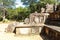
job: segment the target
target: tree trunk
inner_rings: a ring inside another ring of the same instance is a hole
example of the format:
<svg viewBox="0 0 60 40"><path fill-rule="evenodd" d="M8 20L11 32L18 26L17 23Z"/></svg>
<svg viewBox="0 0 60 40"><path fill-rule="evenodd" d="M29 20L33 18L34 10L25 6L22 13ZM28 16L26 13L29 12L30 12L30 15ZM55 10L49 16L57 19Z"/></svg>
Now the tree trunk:
<svg viewBox="0 0 60 40"><path fill-rule="evenodd" d="M5 16L6 12L6 9L4 7L2 11L3 13L3 21L5 20L6 14Z"/></svg>

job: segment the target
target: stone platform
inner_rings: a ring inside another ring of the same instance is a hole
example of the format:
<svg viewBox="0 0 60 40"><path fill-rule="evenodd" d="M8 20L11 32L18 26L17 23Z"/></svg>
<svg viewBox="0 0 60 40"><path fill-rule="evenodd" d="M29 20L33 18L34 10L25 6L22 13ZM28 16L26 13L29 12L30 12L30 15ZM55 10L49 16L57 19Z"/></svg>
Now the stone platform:
<svg viewBox="0 0 60 40"><path fill-rule="evenodd" d="M40 33L42 28L44 25L45 24L33 24L35 25L27 24L19 25L21 24L17 25L15 28L17 36L19 34L24 34L24 33L27 34L39 34ZM28 33L26 33L26 32L27 32ZM21 32L22 32L22 33L21 33Z"/></svg>

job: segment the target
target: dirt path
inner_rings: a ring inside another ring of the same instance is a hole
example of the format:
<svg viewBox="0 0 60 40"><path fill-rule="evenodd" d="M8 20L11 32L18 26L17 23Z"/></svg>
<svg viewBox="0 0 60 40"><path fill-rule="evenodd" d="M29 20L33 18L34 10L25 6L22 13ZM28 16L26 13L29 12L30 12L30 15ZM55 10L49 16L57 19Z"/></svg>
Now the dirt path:
<svg viewBox="0 0 60 40"><path fill-rule="evenodd" d="M39 35L35 35L25 36L27 35L23 36L21 35L19 36L15 36L15 34L13 33L1 33L0 31L0 40L43 40Z"/></svg>

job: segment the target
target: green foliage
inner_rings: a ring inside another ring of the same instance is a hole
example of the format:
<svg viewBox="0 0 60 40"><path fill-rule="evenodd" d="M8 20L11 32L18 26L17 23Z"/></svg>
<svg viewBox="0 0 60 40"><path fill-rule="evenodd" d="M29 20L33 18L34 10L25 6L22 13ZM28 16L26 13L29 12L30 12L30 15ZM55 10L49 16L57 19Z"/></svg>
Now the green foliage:
<svg viewBox="0 0 60 40"><path fill-rule="evenodd" d="M37 3L37 0L21 0L21 3L22 1L24 5L29 5L33 3Z"/></svg>
<svg viewBox="0 0 60 40"><path fill-rule="evenodd" d="M35 11L40 12L42 7L46 8L45 7L45 6L47 3L52 4L57 3L57 1L55 0L38 0L40 1L34 0L20 0L22 1L24 5L28 5L28 7L23 7L25 8L21 7L14 9L11 8L16 6L13 5L15 5L15 1L17 0L0 0L0 3L3 3L3 7L5 7L7 11L7 13L6 17L7 19L12 20L19 20L17 21L22 20L24 20L27 16L28 18L29 14L35 12ZM0 9L0 20L2 20L2 15L1 17L2 13ZM7 20L6 19L2 22L7 22ZM2 7L1 6L1 8L2 8Z"/></svg>
<svg viewBox="0 0 60 40"><path fill-rule="evenodd" d="M33 12L37 11L37 7L35 3L32 4L31 3L29 7L31 11L32 12Z"/></svg>
<svg viewBox="0 0 60 40"><path fill-rule="evenodd" d="M20 7L16 9L18 13L18 19L24 20L28 15L29 17L30 12L28 8L27 8Z"/></svg>
<svg viewBox="0 0 60 40"><path fill-rule="evenodd" d="M0 7L0 11L2 11L0 14L2 13L2 15L1 14L0 16L2 16L2 17L4 21L5 18L3 17L6 17L7 12L7 8L13 8L14 5L15 7L15 0L0 0L0 5L1 3Z"/></svg>
<svg viewBox="0 0 60 40"><path fill-rule="evenodd" d="M6 17L7 18L11 20L19 20L17 21L22 20L24 20L28 15L29 17L30 12L28 8L18 7L20 8L12 9L7 9L8 11L8 13Z"/></svg>
<svg viewBox="0 0 60 40"><path fill-rule="evenodd" d="M17 0L0 0L0 4L1 2L2 4L5 8L12 8L12 6L15 6L15 1Z"/></svg>
<svg viewBox="0 0 60 40"><path fill-rule="evenodd" d="M32 13L36 11L39 12L40 12L42 7L46 8L45 7L46 4L39 2L37 3L30 4L29 9L30 9Z"/></svg>
<svg viewBox="0 0 60 40"><path fill-rule="evenodd" d="M8 13L6 17L6 18L10 19L14 19L14 17L18 15L16 11L17 10L11 9L7 9Z"/></svg>
<svg viewBox="0 0 60 40"><path fill-rule="evenodd" d="M45 7L45 6L47 3L52 4L57 3L57 1L55 0L38 0L40 1L34 0L21 0L23 3L24 5L24 3L29 5L29 8L31 12L36 12L34 11L40 12L42 7L46 8Z"/></svg>
<svg viewBox="0 0 60 40"><path fill-rule="evenodd" d="M48 4L53 4L57 2L56 0L40 0L40 2L45 4L50 3Z"/></svg>

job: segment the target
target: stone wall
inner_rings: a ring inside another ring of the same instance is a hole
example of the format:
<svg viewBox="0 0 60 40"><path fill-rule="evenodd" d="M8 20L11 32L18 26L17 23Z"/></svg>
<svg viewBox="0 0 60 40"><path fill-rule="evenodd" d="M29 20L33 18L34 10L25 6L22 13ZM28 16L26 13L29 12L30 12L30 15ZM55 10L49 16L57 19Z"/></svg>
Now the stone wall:
<svg viewBox="0 0 60 40"><path fill-rule="evenodd" d="M60 20L60 10L58 11L56 11L52 13L50 13L49 18L52 20L58 20L56 21Z"/></svg>
<svg viewBox="0 0 60 40"><path fill-rule="evenodd" d="M44 28L42 30L41 34L45 36L50 40L60 40L60 30L59 29L60 27L49 26L48 28L48 26L44 26Z"/></svg>

